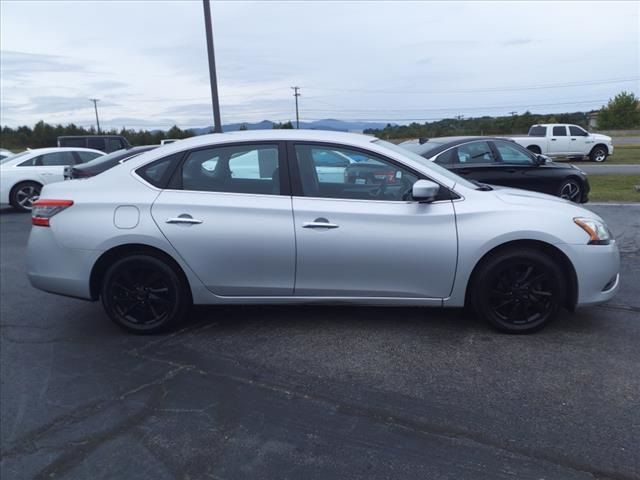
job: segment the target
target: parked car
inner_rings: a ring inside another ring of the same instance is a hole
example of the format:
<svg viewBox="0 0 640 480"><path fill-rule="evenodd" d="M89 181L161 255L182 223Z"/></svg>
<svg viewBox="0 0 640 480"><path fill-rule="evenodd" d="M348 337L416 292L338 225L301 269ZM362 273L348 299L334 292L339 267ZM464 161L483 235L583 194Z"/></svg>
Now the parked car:
<svg viewBox="0 0 640 480"><path fill-rule="evenodd" d="M592 161L599 162L605 161L609 155L613 155L614 149L611 137L605 135L589 133L580 126L565 124L540 124L531 126L527 137L509 137L514 141L536 154L543 154L553 157L566 157L580 159L587 157Z"/></svg>
<svg viewBox="0 0 640 480"><path fill-rule="evenodd" d="M118 150L130 148L131 146L126 138L120 135L82 135L80 136L61 136L57 138L57 143L58 147L78 147L94 149L102 151L106 153L110 153Z"/></svg>
<svg viewBox="0 0 640 480"><path fill-rule="evenodd" d="M519 188L558 196L576 203L587 203L590 187L586 173L571 164L554 162L549 158L532 152L512 141L502 138L474 137L442 137L430 139L424 143L416 142L404 142L402 146L470 180L488 184Z"/></svg>
<svg viewBox="0 0 640 480"><path fill-rule="evenodd" d="M64 179L66 180L91 177L103 172L121 163L123 163L140 154L154 149L158 147L156 144L149 146L132 147L128 149L118 150L109 154L97 158L87 163L76 165L69 165L64 168Z"/></svg>
<svg viewBox="0 0 640 480"><path fill-rule="evenodd" d="M595 213L549 195L505 188L495 189L479 186L403 148L369 136L345 133L298 130L237 132L193 137L142 155L85 181L46 185L32 212L32 227L27 250L27 272L32 286L49 292L101 302L111 319L123 328L138 333L156 332L181 323L193 304L294 304L323 303L462 307L467 303L494 327L512 333L537 331L555 317L559 310L608 301L619 289L619 257L617 245L604 222ZM320 181L317 172L316 153L330 150L379 162L395 172L396 184L354 184L344 181ZM243 174L236 164L254 162L254 171Z"/></svg>
<svg viewBox="0 0 640 480"><path fill-rule="evenodd" d="M80 148L42 148L22 152L6 159L0 165L0 204L9 204L19 211L27 212L31 210L33 201L38 198L43 185L63 180L64 166L85 163L105 154L96 150Z"/></svg>
<svg viewBox="0 0 640 480"><path fill-rule="evenodd" d="M9 150L5 149L0 149L0 161L4 159L14 155L14 153Z"/></svg>

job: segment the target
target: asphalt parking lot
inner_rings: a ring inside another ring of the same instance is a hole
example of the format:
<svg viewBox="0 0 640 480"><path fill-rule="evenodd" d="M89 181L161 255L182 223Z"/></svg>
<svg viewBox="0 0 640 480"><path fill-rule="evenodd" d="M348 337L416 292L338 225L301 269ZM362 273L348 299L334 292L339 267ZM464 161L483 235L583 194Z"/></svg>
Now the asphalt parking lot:
<svg viewBox="0 0 640 480"><path fill-rule="evenodd" d="M31 288L24 274L24 252L30 225L29 216L0 210L1 292L0 378L1 472L2 479L51 478L222 479L253 478L604 479L640 479L640 206L592 206L609 223L620 244L623 262L621 293L609 304L567 313L542 332L527 337L496 334L461 311L408 308L306 307L198 308L182 330L164 336L142 337L127 335L109 322L98 304L49 295Z"/></svg>

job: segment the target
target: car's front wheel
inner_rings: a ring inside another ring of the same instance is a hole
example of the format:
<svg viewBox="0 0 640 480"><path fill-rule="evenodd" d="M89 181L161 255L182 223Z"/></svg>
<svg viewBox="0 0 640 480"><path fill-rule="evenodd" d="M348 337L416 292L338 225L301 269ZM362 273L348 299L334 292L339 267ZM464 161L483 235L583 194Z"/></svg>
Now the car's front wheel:
<svg viewBox="0 0 640 480"><path fill-rule="evenodd" d="M589 157L591 161L598 162L603 162L607 159L608 153L606 148L602 146L595 146L590 153Z"/></svg>
<svg viewBox="0 0 640 480"><path fill-rule="evenodd" d="M570 178L564 181L561 185L559 191L559 195L561 198L569 200L575 203L581 203L582 199L582 185L578 180Z"/></svg>
<svg viewBox="0 0 640 480"><path fill-rule="evenodd" d="M548 255L529 248L502 250L485 259L474 276L471 293L471 300L476 313L496 329L509 333L530 333L541 329L555 317L563 304L566 295L565 278L563 271Z"/></svg>
<svg viewBox="0 0 640 480"><path fill-rule="evenodd" d="M36 182L28 181L26 182L22 182L18 184L11 190L10 197L10 204L19 211L24 212L30 212L33 207L33 203L39 198L42 187L42 185Z"/></svg>
<svg viewBox="0 0 640 480"><path fill-rule="evenodd" d="M122 328L134 333L148 334L163 331L180 323L187 316L191 303L191 297L185 281L174 268L162 259L147 254L134 254L119 260L109 267L105 274L101 290L101 297L104 308L111 319Z"/></svg>

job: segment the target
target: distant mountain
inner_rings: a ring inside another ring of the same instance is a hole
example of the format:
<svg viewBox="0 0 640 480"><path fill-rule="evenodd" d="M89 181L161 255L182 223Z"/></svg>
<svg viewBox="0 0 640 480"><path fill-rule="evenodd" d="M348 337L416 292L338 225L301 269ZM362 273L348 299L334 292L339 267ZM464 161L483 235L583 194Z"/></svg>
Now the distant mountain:
<svg viewBox="0 0 640 480"><path fill-rule="evenodd" d="M324 119L311 122L300 122L300 129L307 129L341 131L359 131L367 129L380 129L385 127L388 123L374 122L345 121L334 119ZM223 125L223 131L226 132L238 131L242 125L246 126L248 130L252 130L273 129L274 122L266 120L256 123L236 123ZM195 128L189 129L196 135L212 133L213 127L203 127L201 128Z"/></svg>

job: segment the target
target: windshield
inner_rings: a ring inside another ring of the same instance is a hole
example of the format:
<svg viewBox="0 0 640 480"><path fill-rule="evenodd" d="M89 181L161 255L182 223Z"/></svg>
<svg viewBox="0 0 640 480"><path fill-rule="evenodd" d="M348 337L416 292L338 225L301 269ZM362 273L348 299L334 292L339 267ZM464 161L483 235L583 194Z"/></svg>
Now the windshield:
<svg viewBox="0 0 640 480"><path fill-rule="evenodd" d="M476 189L477 186L465 179L439 165L436 164L413 152L389 142L377 139L372 143L374 143L400 154L417 162L429 169L451 180L457 184L459 184L471 189Z"/></svg>
<svg viewBox="0 0 640 480"><path fill-rule="evenodd" d="M11 160L14 160L20 157L22 157L30 153L30 151L26 151L13 155L11 155L7 157L0 160L0 164L3 164Z"/></svg>

